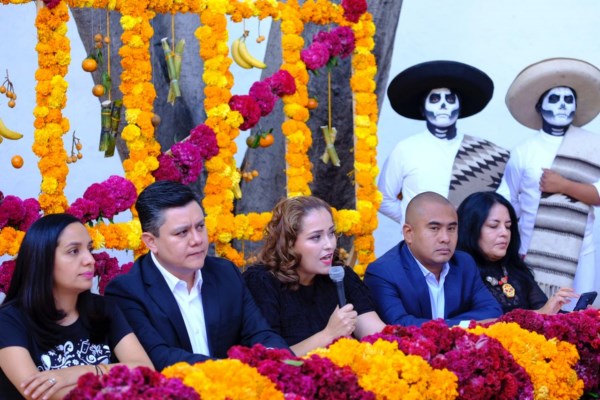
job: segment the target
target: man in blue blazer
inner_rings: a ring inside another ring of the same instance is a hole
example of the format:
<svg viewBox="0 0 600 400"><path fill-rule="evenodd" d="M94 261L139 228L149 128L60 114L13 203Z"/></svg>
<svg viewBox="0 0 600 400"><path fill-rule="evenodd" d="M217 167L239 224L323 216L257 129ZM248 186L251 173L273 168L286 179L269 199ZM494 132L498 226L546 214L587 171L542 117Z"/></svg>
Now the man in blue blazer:
<svg viewBox="0 0 600 400"><path fill-rule="evenodd" d="M368 266L364 281L370 289L379 315L385 323L408 326L413 324L418 326L430 320L441 318L449 325L457 325L472 320L484 320L496 318L502 314L501 308L482 281L474 260L466 252L456 251L458 219L454 206L443 196L432 192L424 192L414 197L407 207L406 222L403 227L404 240Z"/></svg>
<svg viewBox="0 0 600 400"><path fill-rule="evenodd" d="M105 295L114 297L134 330L157 370L182 361L193 363L213 358L226 358L229 347L239 344L249 346L260 343L267 347L288 348L284 340L271 329L253 300L236 266L225 259L207 256L209 243L202 209L197 195L187 186L169 181L157 181L140 193L136 205L143 232L142 239L151 252L138 259L128 273L114 278L106 288Z"/></svg>

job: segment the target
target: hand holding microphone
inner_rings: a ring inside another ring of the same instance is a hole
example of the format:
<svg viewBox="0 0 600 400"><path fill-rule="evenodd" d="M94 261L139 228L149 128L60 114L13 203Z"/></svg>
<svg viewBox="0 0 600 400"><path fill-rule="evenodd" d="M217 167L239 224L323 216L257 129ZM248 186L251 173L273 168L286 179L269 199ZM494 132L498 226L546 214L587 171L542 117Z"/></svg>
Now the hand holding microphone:
<svg viewBox="0 0 600 400"><path fill-rule="evenodd" d="M325 330L330 332L331 336L331 341L341 336L348 336L352 334L356 327L357 313L353 308L353 304L346 304L345 292L343 283L344 273L344 266L331 266L329 273L330 278L336 286L339 306L332 314Z"/></svg>

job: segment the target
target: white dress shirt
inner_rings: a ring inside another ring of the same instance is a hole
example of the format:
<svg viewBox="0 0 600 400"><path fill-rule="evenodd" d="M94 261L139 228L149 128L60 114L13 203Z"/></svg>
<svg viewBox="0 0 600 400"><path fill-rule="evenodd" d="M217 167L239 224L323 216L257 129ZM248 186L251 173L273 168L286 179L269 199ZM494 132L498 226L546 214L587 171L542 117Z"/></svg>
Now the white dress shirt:
<svg viewBox="0 0 600 400"><path fill-rule="evenodd" d="M428 287L432 314L432 319L436 319L440 318L445 319L445 298L444 287L445 279L449 271L449 264L445 263L441 270L439 282L435 275L427 269L415 258L416 262L424 276Z"/></svg>
<svg viewBox="0 0 600 400"><path fill-rule="evenodd" d="M186 282L178 278L164 268L158 261L152 252L151 254L152 259L165 280L175 299L179 307L192 347L193 353L210 356L210 353L208 344L201 292L202 282L201 268L196 271L192 288L188 291Z"/></svg>

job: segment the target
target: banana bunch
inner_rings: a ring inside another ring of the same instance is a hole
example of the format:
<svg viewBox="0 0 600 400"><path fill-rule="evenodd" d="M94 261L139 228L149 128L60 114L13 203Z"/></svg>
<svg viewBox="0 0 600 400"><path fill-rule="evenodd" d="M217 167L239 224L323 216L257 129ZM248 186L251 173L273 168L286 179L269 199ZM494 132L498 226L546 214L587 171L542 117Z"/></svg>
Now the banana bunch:
<svg viewBox="0 0 600 400"><path fill-rule="evenodd" d="M244 33L244 35L238 39L233 42L231 50L232 58L241 68L248 69L254 68L265 69L267 65L250 54L245 41L248 33Z"/></svg>
<svg viewBox="0 0 600 400"><path fill-rule="evenodd" d="M1 118L0 120L0 143L2 142L4 138L12 140L17 140L22 138L23 136L22 134L9 129L4 123Z"/></svg>

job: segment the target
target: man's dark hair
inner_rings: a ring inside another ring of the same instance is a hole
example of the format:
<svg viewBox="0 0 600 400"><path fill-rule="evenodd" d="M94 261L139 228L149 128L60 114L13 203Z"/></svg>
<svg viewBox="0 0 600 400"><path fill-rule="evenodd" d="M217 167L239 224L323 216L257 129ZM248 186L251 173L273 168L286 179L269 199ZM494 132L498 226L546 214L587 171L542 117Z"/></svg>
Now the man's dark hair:
<svg viewBox="0 0 600 400"><path fill-rule="evenodd" d="M164 222L164 214L166 210L173 208L183 207L194 201L201 205L199 196L190 188L182 183L166 180L162 180L153 183L144 189L139 195L135 205L143 232L148 232L158 237L160 228Z"/></svg>

